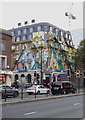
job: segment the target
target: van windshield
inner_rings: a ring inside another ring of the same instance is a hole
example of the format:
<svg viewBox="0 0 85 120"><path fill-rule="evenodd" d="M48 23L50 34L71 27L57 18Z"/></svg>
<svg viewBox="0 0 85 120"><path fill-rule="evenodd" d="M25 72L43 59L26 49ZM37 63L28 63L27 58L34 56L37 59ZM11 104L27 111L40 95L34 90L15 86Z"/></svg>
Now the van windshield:
<svg viewBox="0 0 85 120"><path fill-rule="evenodd" d="M57 82L53 83L52 84L53 88L55 85L55 87L59 87L60 85L60 83Z"/></svg>
<svg viewBox="0 0 85 120"><path fill-rule="evenodd" d="M68 81L68 77L67 74L59 74L57 78L57 81Z"/></svg>

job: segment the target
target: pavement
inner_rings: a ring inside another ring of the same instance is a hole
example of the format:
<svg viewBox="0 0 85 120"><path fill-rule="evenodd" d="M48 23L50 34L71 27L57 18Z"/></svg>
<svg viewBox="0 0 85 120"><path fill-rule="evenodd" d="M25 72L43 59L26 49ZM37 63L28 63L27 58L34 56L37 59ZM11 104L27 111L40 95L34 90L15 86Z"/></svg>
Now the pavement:
<svg viewBox="0 0 85 120"><path fill-rule="evenodd" d="M19 99L17 99L13 98L13 99L9 101L5 101L7 102L1 100L0 103L0 105L13 104L26 102L39 101L53 99L62 98L66 97L79 96L84 94L82 91L81 93L71 94L62 95L58 95L52 96L54 95L48 96L50 95L44 95L43 97L41 96L37 97L36 95L36 98L34 97L31 98L31 96L29 100L29 98L23 98L23 100Z"/></svg>

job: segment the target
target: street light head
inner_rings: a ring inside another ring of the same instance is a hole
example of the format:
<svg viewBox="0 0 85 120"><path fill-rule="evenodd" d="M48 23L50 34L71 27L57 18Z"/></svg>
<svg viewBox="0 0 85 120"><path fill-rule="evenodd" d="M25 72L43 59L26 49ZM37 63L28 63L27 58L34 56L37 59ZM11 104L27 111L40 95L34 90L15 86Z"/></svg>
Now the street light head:
<svg viewBox="0 0 85 120"><path fill-rule="evenodd" d="M68 14L69 13L65 12L65 16L68 16Z"/></svg>
<svg viewBox="0 0 85 120"><path fill-rule="evenodd" d="M72 15L72 19L75 20L76 18L76 17Z"/></svg>

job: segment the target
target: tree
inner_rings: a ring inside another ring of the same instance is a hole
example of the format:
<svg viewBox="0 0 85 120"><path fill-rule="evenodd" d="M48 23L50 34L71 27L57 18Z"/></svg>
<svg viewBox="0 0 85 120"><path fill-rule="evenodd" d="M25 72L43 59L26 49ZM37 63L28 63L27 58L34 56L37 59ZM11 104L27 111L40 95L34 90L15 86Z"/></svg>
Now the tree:
<svg viewBox="0 0 85 120"><path fill-rule="evenodd" d="M84 70L85 70L85 39L81 41L76 51L75 56L75 64L77 68L77 69Z"/></svg>

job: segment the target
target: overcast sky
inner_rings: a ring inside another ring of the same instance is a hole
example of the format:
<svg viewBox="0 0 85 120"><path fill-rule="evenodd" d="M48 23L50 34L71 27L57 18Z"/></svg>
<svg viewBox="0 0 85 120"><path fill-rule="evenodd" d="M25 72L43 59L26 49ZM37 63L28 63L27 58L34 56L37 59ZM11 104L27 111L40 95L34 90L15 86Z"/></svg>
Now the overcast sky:
<svg viewBox="0 0 85 120"><path fill-rule="evenodd" d="M32 19L35 19L36 21L36 23L41 22L48 22L53 24L63 29L67 30L71 29L69 30L74 30L83 28L83 3L81 2L73 2L73 4L72 6L72 2L2 2L0 8L2 9L0 10L1 16L0 23L0 28L8 29L17 27L18 22L21 22L23 27L23 25L24 21L28 21L29 25ZM72 20L71 23L70 28L69 26L68 17L65 16L65 12L71 12L71 13L76 16L76 20Z"/></svg>

